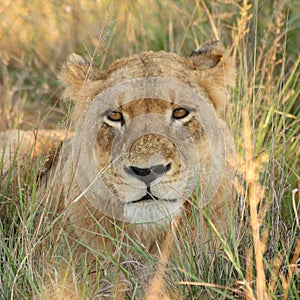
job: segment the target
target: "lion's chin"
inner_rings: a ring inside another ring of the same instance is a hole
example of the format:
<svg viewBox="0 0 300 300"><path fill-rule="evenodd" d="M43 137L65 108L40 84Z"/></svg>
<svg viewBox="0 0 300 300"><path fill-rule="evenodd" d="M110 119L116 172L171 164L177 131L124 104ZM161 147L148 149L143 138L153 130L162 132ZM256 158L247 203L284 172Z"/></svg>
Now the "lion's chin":
<svg viewBox="0 0 300 300"><path fill-rule="evenodd" d="M168 222L179 209L180 205L177 205L177 199L157 199L142 197L144 198L127 203L125 211L126 211L126 219L131 223L157 223L162 224Z"/></svg>

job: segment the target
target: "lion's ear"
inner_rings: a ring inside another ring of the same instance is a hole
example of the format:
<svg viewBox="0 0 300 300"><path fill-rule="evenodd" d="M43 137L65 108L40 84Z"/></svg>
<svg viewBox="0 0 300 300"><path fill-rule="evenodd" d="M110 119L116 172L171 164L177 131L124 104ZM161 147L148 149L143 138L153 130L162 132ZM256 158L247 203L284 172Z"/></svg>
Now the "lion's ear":
<svg viewBox="0 0 300 300"><path fill-rule="evenodd" d="M95 86L99 87L101 80L102 73L99 69L92 65L88 63L80 56L76 54L71 54L68 58L66 62L63 66L61 71L58 77L64 89L63 98L71 100L75 102L76 108L81 110L85 108L95 95Z"/></svg>
<svg viewBox="0 0 300 300"><path fill-rule="evenodd" d="M212 102L217 112L221 114L223 113L226 101L228 97L228 87L233 87L235 84L236 70L234 60L225 54L224 48L221 42L217 41L211 41L203 44L193 52L190 57L195 69L198 73L199 85L205 90Z"/></svg>

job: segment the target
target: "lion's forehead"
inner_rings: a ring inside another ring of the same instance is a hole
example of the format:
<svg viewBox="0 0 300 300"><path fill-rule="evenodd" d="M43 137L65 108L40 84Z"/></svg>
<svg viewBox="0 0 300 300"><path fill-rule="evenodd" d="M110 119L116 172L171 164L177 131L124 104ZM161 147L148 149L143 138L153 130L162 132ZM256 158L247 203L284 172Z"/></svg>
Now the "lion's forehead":
<svg viewBox="0 0 300 300"><path fill-rule="evenodd" d="M159 99L152 99L149 98L145 99L140 99L132 101L123 104L118 108L115 109L126 113L131 119L136 117L138 116L152 114L164 114L168 112L173 109L174 105L174 103L167 101Z"/></svg>
<svg viewBox="0 0 300 300"><path fill-rule="evenodd" d="M158 52L147 51L145 52L121 59L118 60L109 67L104 76L104 78L115 77L122 77L126 75L132 77L141 77L158 76L162 76L165 74L169 77L172 75L176 75L184 80L186 75L181 72L190 72L194 69L193 65L189 60L174 53L170 53L162 51Z"/></svg>
<svg viewBox="0 0 300 300"><path fill-rule="evenodd" d="M199 84L199 78L196 73L192 62L188 59L180 56L174 53L160 52L153 52L149 51L134 55L130 57L122 58L114 62L101 76L100 91L104 87L111 87L124 81L140 78L164 78L185 84L198 90L202 90Z"/></svg>

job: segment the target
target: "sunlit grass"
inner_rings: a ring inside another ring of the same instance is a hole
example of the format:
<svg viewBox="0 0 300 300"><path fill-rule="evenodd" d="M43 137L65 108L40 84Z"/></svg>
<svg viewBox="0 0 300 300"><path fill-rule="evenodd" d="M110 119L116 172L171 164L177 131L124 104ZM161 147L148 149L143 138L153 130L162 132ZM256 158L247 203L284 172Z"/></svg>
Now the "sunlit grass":
<svg viewBox="0 0 300 300"><path fill-rule="evenodd" d="M165 1L157 0L141 1L71 1L67 3L15 0L4 0L0 9L0 130L15 128L29 129L62 127L69 109L60 99L59 85L56 76L67 55L75 51L103 68L117 58L145 50L166 50L188 55L204 40L219 38L237 62L237 84L231 95L226 117L233 134L240 159L238 170L238 227L231 226L230 241L224 241L225 251L217 255L197 241L197 235L190 234L202 229L198 218L199 208L194 207L186 227L174 228L166 242L153 284L158 287L156 291L148 290L148 299L159 296L177 299L299 299L299 199L300 137L299 106L300 86L299 82L300 42L298 35L300 11L297 1L260 1L250 4L246 1ZM105 295L107 286L111 282L123 284L123 289L114 288L114 296L121 299L128 291L128 298L141 295L137 285L138 272L144 272L145 262L154 264L158 262L137 244L134 251L138 257L145 257L142 264L133 257L126 257L126 246L133 250L132 245L124 245L120 253L98 253L76 240L69 244L66 229L61 226L59 217L50 215L46 222L36 194L37 166L28 169L11 168L4 182L0 182L0 299L15 299L50 298L45 291L52 290L59 292L62 299L88 299L90 295ZM77 247L84 247L96 259L94 268L90 270L87 255L75 260ZM154 283L164 281L161 288ZM122 228L116 229L122 237Z"/></svg>

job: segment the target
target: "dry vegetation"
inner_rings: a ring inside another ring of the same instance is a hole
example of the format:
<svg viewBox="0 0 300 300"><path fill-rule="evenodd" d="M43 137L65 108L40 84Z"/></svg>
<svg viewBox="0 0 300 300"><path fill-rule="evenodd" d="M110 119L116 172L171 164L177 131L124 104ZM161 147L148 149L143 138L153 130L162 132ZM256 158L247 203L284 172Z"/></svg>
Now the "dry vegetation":
<svg viewBox="0 0 300 300"><path fill-rule="evenodd" d="M198 245L190 234L190 228L176 228L167 241L162 258L169 260L167 265L163 259L159 263L158 272L152 284L156 289L149 289L148 299L299 299L300 274L299 209L300 129L299 106L300 80L299 76L300 50L299 30L300 8L297 0L275 1L188 1L139 0L135 1L74 1L2 0L0 12L0 130L15 128L27 129L63 127L67 120L69 107L60 101L60 91L56 76L61 64L70 53L77 52L98 66L104 67L117 58L143 50L168 50L187 55L202 42L208 39L220 39L236 59L238 72L236 89L231 93L231 101L228 106L228 120L233 132L239 155L238 179L236 185L239 192L239 224L230 241L222 241L225 251L220 257L213 257ZM100 286L91 288L88 284L88 269L79 280L75 270L85 267L83 259L81 266L76 266L70 257L67 261L61 256L64 233L55 221L46 228L41 227L40 216L35 208L36 173L34 169L30 172L21 173L17 180L11 180L0 192L0 299L32 299L34 294L40 296L46 279L58 289L65 285L63 279L60 283L55 274L60 264L68 265L64 277L72 276L74 286L62 288L62 297L89 299L89 295L105 295ZM127 297L134 297L135 293L132 266L121 265L107 254L107 262L102 268L122 269L133 290ZM96 275L102 280L119 281L113 275L104 279L100 270ZM197 229L197 210L191 214L193 223ZM164 277L167 294L155 282L161 282ZM114 295L118 298L117 288ZM49 237L55 231L55 237Z"/></svg>

